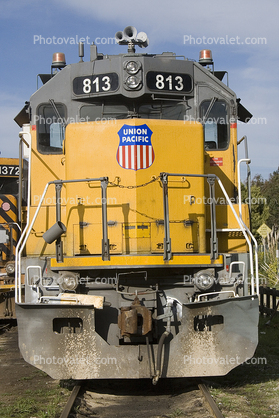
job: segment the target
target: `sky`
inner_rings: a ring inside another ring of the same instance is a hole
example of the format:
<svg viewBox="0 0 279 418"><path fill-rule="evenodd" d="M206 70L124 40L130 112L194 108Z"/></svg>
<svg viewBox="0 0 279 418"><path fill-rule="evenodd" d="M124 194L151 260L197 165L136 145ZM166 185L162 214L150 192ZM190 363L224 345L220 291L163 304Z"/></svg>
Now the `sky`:
<svg viewBox="0 0 279 418"><path fill-rule="evenodd" d="M18 157L18 134L20 129L13 119L23 107L37 87L37 74L50 72L53 52L65 52L67 64L78 62L78 40L85 38L85 60L89 60L89 49L93 40L97 45L98 51L107 54L117 54L126 52L126 47L115 44L112 39L117 31L122 31L127 25L135 26L138 32L145 31L149 39L149 45L143 52L148 53L159 53L170 51L198 61L200 49L212 49L215 70L226 70L229 74L229 87L236 92L242 103L254 116L248 124L238 122L238 137L247 136L252 175L261 174L266 180L279 166L279 122L278 112L279 90L278 72L279 64L279 24L279 0L237 0L233 2L224 0L145 0L128 2L124 0L47 0L0 0L0 131L0 145L1 157ZM244 159L244 149L243 144L239 146L239 156Z"/></svg>

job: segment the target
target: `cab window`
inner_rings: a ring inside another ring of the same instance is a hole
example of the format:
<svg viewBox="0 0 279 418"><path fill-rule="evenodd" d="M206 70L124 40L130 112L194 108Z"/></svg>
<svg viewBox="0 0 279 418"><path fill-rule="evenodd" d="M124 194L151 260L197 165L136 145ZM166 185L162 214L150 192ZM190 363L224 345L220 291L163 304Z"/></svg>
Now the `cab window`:
<svg viewBox="0 0 279 418"><path fill-rule="evenodd" d="M112 104L94 103L96 104L86 105L82 106L80 110L80 122L90 122L94 121L103 123L106 121L117 119L125 119L129 117L129 112L127 106L120 104Z"/></svg>
<svg viewBox="0 0 279 418"><path fill-rule="evenodd" d="M38 151L44 154L58 154L62 153L63 147L63 142L65 134L66 106L62 104L55 103L56 110L49 104L43 104L38 107L37 118L37 137Z"/></svg>
<svg viewBox="0 0 279 418"><path fill-rule="evenodd" d="M185 102L160 101L162 102L149 104L144 104L139 107L139 113L140 117L150 119L178 120L183 120L185 119L187 107Z"/></svg>
<svg viewBox="0 0 279 418"><path fill-rule="evenodd" d="M229 142L229 120L228 107L226 102L221 100L217 100L213 103L212 100L206 100L201 103L200 108L200 119L203 124L204 128L204 140L205 150L223 150L228 148Z"/></svg>
<svg viewBox="0 0 279 418"><path fill-rule="evenodd" d="M121 119L138 118L153 119L176 120L184 120L186 114L187 106L185 102L167 101L159 101L155 103L142 103L138 104L134 103L126 104L98 103L82 106L80 110L80 121L82 122L97 121L95 122L115 119Z"/></svg>

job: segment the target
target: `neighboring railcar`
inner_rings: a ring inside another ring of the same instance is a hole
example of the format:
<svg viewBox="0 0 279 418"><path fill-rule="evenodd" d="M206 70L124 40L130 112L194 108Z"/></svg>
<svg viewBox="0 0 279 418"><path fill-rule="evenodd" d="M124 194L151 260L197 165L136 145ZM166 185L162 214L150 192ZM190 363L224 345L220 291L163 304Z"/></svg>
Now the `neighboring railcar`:
<svg viewBox="0 0 279 418"><path fill-rule="evenodd" d="M18 190L19 168L19 160L14 158L0 158L0 319L6 319L15 317L14 294L15 251L20 231L20 227L18 223Z"/></svg>
<svg viewBox="0 0 279 418"><path fill-rule="evenodd" d="M249 230L249 206L241 203L239 169L241 161L249 165L248 157L237 162L237 120L248 121L252 115L241 105L234 92L221 81L226 72L215 71L210 51L202 50L199 63L169 52L151 55L135 52L136 45L146 46L148 42L145 33L136 34L134 27L128 27L115 35L119 44L128 44L128 53L111 56L100 54L93 43L90 48L90 61L84 61L83 45L79 47L80 62L66 66L64 54L55 53L50 74L40 74L42 84L16 119L20 125L25 124L25 143L30 146L28 204L22 210L25 228L17 247L16 275L17 279L16 303L20 349L25 360L57 379L132 378L152 378L155 384L160 377L222 376L254 354L258 338L258 291L257 252L252 254L252 236ZM23 297L21 282L23 274L25 293Z"/></svg>

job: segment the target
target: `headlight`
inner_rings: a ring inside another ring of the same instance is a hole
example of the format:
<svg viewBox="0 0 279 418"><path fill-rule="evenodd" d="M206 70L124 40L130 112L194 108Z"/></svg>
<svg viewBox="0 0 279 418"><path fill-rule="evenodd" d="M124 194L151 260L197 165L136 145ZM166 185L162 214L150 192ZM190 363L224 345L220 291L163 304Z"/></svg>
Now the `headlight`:
<svg viewBox="0 0 279 418"><path fill-rule="evenodd" d="M140 84L140 82L141 82L139 78L135 76L129 76L126 80L126 84L128 88L133 89L137 88Z"/></svg>
<svg viewBox="0 0 279 418"><path fill-rule="evenodd" d="M203 272L204 273L199 273L195 278L195 284L198 289L202 291L206 291L212 288L214 284L215 280L214 276L211 275Z"/></svg>
<svg viewBox="0 0 279 418"><path fill-rule="evenodd" d="M8 262L5 266L5 268L7 275L13 275L15 271L15 263L13 262Z"/></svg>
<svg viewBox="0 0 279 418"><path fill-rule="evenodd" d="M77 288L78 284L78 275L74 273L70 272L64 272L57 280L57 282L62 290L65 291L73 291Z"/></svg>
<svg viewBox="0 0 279 418"><path fill-rule="evenodd" d="M139 62L133 61L130 61L126 62L124 67L128 74L132 75L136 74L139 70L141 66Z"/></svg>

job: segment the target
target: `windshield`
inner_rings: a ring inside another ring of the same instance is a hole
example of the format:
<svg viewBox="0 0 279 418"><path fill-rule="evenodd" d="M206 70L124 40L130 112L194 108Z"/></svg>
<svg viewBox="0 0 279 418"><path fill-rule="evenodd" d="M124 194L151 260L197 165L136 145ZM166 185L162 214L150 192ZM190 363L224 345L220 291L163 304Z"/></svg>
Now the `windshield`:
<svg viewBox="0 0 279 418"><path fill-rule="evenodd" d="M102 120L103 119L120 119L137 118L154 119L177 120L184 120L188 107L186 102L167 101L157 101L159 102L126 105L120 104L114 104L96 103L82 106L80 110L80 119L85 122Z"/></svg>

